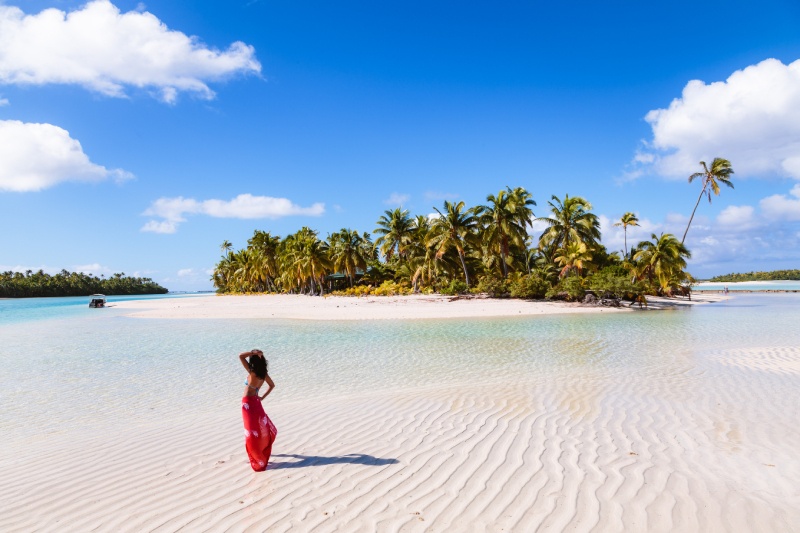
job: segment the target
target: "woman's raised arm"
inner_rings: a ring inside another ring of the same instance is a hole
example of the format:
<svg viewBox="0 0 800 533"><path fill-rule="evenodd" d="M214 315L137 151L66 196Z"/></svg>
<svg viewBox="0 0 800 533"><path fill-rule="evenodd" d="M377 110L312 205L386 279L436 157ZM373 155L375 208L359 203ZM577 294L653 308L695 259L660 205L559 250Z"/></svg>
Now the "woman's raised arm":
<svg viewBox="0 0 800 533"><path fill-rule="evenodd" d="M248 357L254 355L252 351L251 351L240 353L239 356L240 361L247 372L250 373L250 367L246 359Z"/></svg>

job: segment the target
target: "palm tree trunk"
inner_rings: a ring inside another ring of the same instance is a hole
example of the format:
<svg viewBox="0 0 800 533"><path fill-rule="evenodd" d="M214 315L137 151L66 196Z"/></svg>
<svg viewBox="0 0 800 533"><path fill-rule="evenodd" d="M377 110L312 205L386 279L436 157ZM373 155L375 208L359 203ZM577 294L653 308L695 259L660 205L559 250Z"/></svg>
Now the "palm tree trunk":
<svg viewBox="0 0 800 533"><path fill-rule="evenodd" d="M702 198L703 194L705 191L707 183L703 187L697 201L693 211L686 229L680 244L683 244L688 233L689 228L691 224L697 208L699 205L699 203Z"/></svg>
<svg viewBox="0 0 800 533"><path fill-rule="evenodd" d="M627 227L628 226L624 225L624 236L625 248L625 252L626 260L628 255L627 242Z"/></svg>
<svg viewBox="0 0 800 533"><path fill-rule="evenodd" d="M469 288L470 283L464 257L463 251L459 250L459 257L461 261L462 267L464 271L466 284Z"/></svg>
<svg viewBox="0 0 800 533"><path fill-rule="evenodd" d="M503 275L504 279L507 277L508 273L506 261L507 251L507 239L504 235L503 241L501 244L501 254L503 269Z"/></svg>

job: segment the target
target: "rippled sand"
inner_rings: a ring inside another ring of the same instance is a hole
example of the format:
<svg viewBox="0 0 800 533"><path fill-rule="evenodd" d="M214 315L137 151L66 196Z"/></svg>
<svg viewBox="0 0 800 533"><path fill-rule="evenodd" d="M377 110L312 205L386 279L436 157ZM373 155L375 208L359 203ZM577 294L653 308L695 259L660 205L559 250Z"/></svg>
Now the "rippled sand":
<svg viewBox="0 0 800 533"><path fill-rule="evenodd" d="M264 404L279 432L268 472L252 473L244 452L234 356L199 361L171 355L174 367L146 361L142 380L123 382L104 399L99 422L76 433L74 426L4 443L0 464L0 531L522 531L800 531L800 397L800 344L790 327L797 309L773 311L756 327L749 327L764 309L743 307L693 312L557 317L515 320L435 322L385 326L307 322L300 325L254 322L246 328L230 322L141 320L112 319L103 326L137 339L158 325L173 333L156 337L168 355L187 348L185 339L219 327L236 339L263 323L279 345L298 344L291 361L275 356L277 390ZM171 379L199 364L225 376L172 387ZM45 406L33 395L19 408L58 419L61 400ZM136 409L120 415L127 394L136 393ZM388 344L402 336L409 338L405 347ZM193 409L183 403L183 394L192 396ZM143 358L154 350L149 346L136 357ZM108 388L98 379L96 394ZM325 341L313 350L312 337ZM305 389L300 380L316 380ZM355 358L357 367L343 366Z"/></svg>

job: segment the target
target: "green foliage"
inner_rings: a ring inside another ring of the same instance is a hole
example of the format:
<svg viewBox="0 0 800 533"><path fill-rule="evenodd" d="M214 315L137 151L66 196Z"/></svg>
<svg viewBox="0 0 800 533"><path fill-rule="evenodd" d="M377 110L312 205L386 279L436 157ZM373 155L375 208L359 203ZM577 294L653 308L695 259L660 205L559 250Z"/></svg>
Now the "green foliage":
<svg viewBox="0 0 800 533"><path fill-rule="evenodd" d="M622 267L613 266L604 268L596 273L588 279L588 287L600 298L610 298L631 299L639 290L634 283L631 282L630 277Z"/></svg>
<svg viewBox="0 0 800 533"><path fill-rule="evenodd" d="M440 294L445 295L454 295L463 294L468 291L468 287L465 282L461 281L462 280L453 279L449 284L439 289Z"/></svg>
<svg viewBox="0 0 800 533"><path fill-rule="evenodd" d="M540 299L544 298L551 287L550 283L538 274L534 272L535 273L518 276L510 285L510 294L512 298L529 299Z"/></svg>
<svg viewBox="0 0 800 533"><path fill-rule="evenodd" d="M735 282L758 281L794 280L800 280L800 270L795 269L789 270L763 271L757 271L745 273L732 273L711 278L709 281L716 282Z"/></svg>
<svg viewBox="0 0 800 533"><path fill-rule="evenodd" d="M402 283L398 283L392 280L387 280L373 290L372 294L378 296L390 296L411 294L413 292L411 288Z"/></svg>
<svg viewBox="0 0 800 533"><path fill-rule="evenodd" d="M64 270L52 276L40 270L36 272L28 271L24 273L7 271L0 274L0 297L10 298L29 297L86 296L97 293L112 295L162 294L169 292L166 288L162 287L149 278L129 277L119 272L108 278L101 278L81 273L75 273Z"/></svg>
<svg viewBox="0 0 800 533"><path fill-rule="evenodd" d="M546 298L558 300L577 301L582 301L585 295L584 279L578 276L570 276L562 279L546 293Z"/></svg>
<svg viewBox="0 0 800 533"><path fill-rule="evenodd" d="M509 295L510 291L509 283L503 279L493 275L486 275L479 278L479 281L475 289L475 292L480 293L485 293L492 297L505 297Z"/></svg>

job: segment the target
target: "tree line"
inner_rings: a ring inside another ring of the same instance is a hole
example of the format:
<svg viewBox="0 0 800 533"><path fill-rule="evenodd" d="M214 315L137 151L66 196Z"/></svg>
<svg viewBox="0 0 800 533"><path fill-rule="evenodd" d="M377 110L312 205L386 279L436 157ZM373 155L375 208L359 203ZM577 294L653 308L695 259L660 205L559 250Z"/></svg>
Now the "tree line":
<svg viewBox="0 0 800 533"><path fill-rule="evenodd" d="M637 215L627 211L615 225L623 228L625 237L624 250L609 252L601 243L600 225L590 202L581 197L551 197L545 215L537 217L532 209L537 205L530 192L521 187L505 189L487 196L485 204L469 207L463 202L445 201L433 216L415 215L401 208L383 212L371 233L345 228L321 238L318 232L306 226L284 238L257 229L244 248L235 251L227 239L221 246L223 255L213 271L212 280L218 293L277 292L318 295L335 288L340 277L346 282L336 294L458 293L481 292L496 296L579 300L589 291L599 298L625 298L642 302L647 294L665 295L688 294L692 277L685 271L691 254L683 243L702 197L720 194L720 183L732 188L730 161L716 157L710 165L701 161L702 171L692 174L688 181L701 180L701 191L681 241L668 232L655 235L628 248L627 227L639 225ZM528 234L535 220L546 226L538 237Z"/></svg>
<svg viewBox="0 0 800 533"><path fill-rule="evenodd" d="M11 298L30 297L86 296L98 293L109 295L163 294L168 292L167 288L162 287L149 278L127 276L123 273L117 273L108 278L64 270L54 275L50 275L40 270L36 272L28 270L24 273L8 271L0 273L0 297Z"/></svg>
<svg viewBox="0 0 800 533"><path fill-rule="evenodd" d="M777 281L800 280L800 269L790 269L788 270L764 271L757 271L745 273L732 273L714 277L708 280L714 282L736 282L759 281Z"/></svg>

